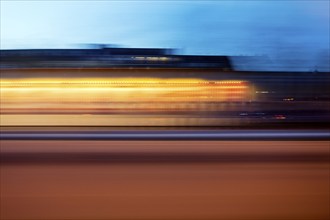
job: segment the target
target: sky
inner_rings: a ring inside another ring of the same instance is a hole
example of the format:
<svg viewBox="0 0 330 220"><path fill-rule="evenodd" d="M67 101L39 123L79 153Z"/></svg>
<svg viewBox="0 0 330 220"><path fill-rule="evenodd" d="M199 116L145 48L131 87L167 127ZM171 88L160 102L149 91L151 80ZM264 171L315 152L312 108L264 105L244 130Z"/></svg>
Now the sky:
<svg viewBox="0 0 330 220"><path fill-rule="evenodd" d="M1 0L0 49L60 48L80 48L88 44L112 44L125 47L139 47L176 48L180 54L254 56L259 59L247 59L248 66L238 60L237 66L242 69L246 68L278 70L310 71L314 70L323 71L330 71L329 54L330 49L329 42L330 35L329 30L329 0L270 0L186 1L173 0L163 1L132 1L62 0L33 1L27 0Z"/></svg>

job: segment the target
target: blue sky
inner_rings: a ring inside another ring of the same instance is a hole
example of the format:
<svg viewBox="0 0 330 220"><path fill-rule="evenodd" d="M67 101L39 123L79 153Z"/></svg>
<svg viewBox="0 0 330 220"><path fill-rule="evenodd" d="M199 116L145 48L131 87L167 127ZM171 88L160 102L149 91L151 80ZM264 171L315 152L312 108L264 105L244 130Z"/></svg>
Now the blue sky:
<svg viewBox="0 0 330 220"><path fill-rule="evenodd" d="M301 70L309 70L315 68L325 71L329 69L329 0L264 0L255 1L243 0L221 1L90 1L58 1L1 0L1 49L34 48L55 48L80 47L84 44L94 43L113 44L130 47L155 47L178 48L180 53L189 54L220 55L266 55L273 64L271 68Z"/></svg>

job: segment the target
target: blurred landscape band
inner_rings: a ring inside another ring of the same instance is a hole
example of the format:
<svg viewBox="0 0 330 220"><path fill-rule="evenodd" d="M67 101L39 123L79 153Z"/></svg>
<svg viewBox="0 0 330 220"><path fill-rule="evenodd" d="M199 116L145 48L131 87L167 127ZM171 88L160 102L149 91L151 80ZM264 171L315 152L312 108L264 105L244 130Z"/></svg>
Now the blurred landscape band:
<svg viewBox="0 0 330 220"><path fill-rule="evenodd" d="M329 103L330 99L330 72L305 72L240 71L235 69L232 56L177 55L174 49L146 48L117 48L104 46L94 49L40 49L18 50L1 50L1 117L1 126L243 126L292 123L307 126L311 124L323 125L330 121Z"/></svg>

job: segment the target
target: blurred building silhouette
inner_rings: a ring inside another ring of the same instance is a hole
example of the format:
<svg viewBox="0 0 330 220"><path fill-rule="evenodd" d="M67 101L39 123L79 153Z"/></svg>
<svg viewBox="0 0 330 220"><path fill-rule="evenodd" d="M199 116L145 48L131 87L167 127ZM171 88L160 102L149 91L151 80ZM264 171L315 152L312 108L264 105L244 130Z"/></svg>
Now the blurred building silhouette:
<svg viewBox="0 0 330 220"><path fill-rule="evenodd" d="M104 46L96 49L40 49L18 50L1 50L1 57L0 68L101 68L122 67L161 68L216 68L222 70L231 70L232 66L228 57L226 56L207 56L185 55L177 55L173 49L143 48L126 48L108 47Z"/></svg>

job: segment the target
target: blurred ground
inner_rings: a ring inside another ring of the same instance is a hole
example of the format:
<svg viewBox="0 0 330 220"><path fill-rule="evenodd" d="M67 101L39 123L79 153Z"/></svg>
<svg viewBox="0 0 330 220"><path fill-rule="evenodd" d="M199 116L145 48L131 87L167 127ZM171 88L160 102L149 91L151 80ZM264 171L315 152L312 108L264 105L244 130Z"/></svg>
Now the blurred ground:
<svg viewBox="0 0 330 220"><path fill-rule="evenodd" d="M27 141L1 140L1 219L175 219L278 220L324 220L329 218L329 185L330 181L329 150L329 141L77 141L69 141L33 140Z"/></svg>

